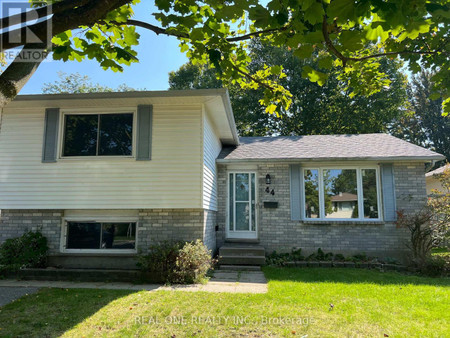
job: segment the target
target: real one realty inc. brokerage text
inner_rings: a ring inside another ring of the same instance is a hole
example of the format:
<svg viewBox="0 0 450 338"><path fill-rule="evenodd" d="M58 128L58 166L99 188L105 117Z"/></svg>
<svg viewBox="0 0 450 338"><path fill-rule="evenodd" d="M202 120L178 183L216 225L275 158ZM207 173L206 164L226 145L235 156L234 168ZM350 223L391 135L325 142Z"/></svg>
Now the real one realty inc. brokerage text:
<svg viewBox="0 0 450 338"><path fill-rule="evenodd" d="M229 324L234 325L278 325L282 326L287 325L309 325L314 323L314 318L308 317L273 317L261 316L256 318L247 316L169 316L165 317L149 316L136 316L134 319L134 324L143 325L190 325L194 324L201 325L225 325Z"/></svg>

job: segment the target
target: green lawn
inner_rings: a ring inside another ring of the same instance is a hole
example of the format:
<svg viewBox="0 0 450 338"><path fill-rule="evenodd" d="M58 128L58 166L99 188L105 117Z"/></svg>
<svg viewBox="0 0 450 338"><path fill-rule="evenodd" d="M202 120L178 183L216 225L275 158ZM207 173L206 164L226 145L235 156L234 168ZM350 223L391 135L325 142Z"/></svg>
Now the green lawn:
<svg viewBox="0 0 450 338"><path fill-rule="evenodd" d="M72 337L93 336L148 336L177 337L192 336L209 337L248 336L252 337L271 336L370 336L383 337L386 333L389 337L410 336L430 336L441 337L448 336L450 331L450 279L428 278L356 269L323 269L319 268L295 269L266 267L264 271L269 280L269 293L260 295L199 293L169 291L149 292L135 292L108 290L56 289L45 289L36 294L25 297L0 309L0 336ZM171 322L182 319L186 322L176 324ZM277 322L281 316L286 323ZM191 321L204 321L197 325ZM287 323L288 319L295 323Z"/></svg>

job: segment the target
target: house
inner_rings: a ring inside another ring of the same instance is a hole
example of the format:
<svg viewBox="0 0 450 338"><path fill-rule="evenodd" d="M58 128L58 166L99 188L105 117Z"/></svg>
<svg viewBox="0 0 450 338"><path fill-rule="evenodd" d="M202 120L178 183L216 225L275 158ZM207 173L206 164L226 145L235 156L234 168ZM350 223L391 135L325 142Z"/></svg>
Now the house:
<svg viewBox="0 0 450 338"><path fill-rule="evenodd" d="M440 191L441 192L445 192L446 190L442 185L441 180L440 182L440 177L444 172L446 170L450 170L450 164L441 167L430 172L426 173L426 185L427 195L430 196L434 195L434 190Z"/></svg>
<svg viewBox="0 0 450 338"><path fill-rule="evenodd" d="M21 235L25 230L40 229L48 239L52 264L67 267L96 267L133 268L136 254L147 250L151 244L167 240L202 240L214 252L227 243L257 244L266 251L283 251L298 247L310 252L319 248L336 253L365 253L369 255L398 256L404 253L408 232L395 226L396 210L418 211L426 200L424 163L444 158L439 154L384 134L281 137L238 137L228 93L221 89L189 91L170 91L19 96L2 111L0 138L0 241Z"/></svg>

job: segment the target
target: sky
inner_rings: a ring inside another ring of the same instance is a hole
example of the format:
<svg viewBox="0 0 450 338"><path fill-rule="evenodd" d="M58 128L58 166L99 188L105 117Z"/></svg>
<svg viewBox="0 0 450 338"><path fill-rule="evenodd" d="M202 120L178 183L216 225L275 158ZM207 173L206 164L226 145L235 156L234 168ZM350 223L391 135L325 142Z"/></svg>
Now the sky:
<svg viewBox="0 0 450 338"><path fill-rule="evenodd" d="M37 71L23 88L20 94L37 94L42 92L42 87L44 83L51 82L58 80L58 72L73 73L77 72L83 75L88 75L94 83L98 83L102 85L114 88L123 83L127 84L130 87L138 89L157 90L163 90L168 89L168 73L177 69L188 60L184 54L180 52L177 39L173 37L159 36L152 32L138 27L137 31L141 34L140 43L136 48L140 62L125 66L122 73L115 73L110 70L104 71L96 61L83 60L82 62L71 61L65 62L59 61L55 61L50 58L41 64ZM143 1L134 7L135 13L135 19L145 21L154 24L158 24L151 14L156 11L154 8L154 1Z"/></svg>

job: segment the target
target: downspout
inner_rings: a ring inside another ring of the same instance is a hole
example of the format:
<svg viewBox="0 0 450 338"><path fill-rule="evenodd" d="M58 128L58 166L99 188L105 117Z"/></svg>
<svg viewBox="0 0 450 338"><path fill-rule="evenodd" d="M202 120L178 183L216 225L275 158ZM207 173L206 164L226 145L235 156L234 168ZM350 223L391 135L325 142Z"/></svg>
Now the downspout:
<svg viewBox="0 0 450 338"><path fill-rule="evenodd" d="M430 167L426 169L425 173L426 173L430 172L433 167L435 166L436 162L436 160L431 160L431 165Z"/></svg>

